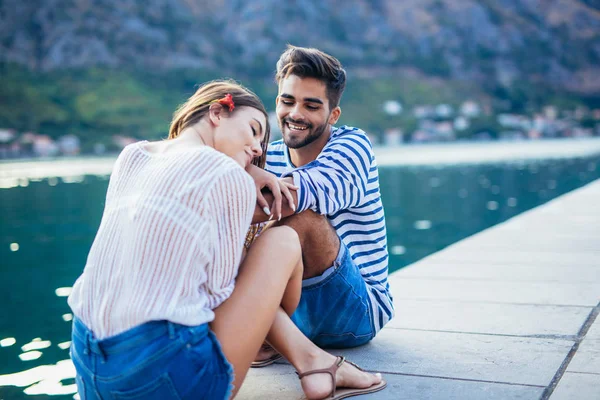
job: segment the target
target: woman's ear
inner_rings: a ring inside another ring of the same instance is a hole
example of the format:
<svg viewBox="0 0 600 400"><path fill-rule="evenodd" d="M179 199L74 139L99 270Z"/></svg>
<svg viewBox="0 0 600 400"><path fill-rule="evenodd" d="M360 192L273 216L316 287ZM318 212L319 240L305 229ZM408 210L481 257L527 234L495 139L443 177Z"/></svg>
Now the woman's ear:
<svg viewBox="0 0 600 400"><path fill-rule="evenodd" d="M209 106L209 118L211 122L214 126L218 126L220 125L220 121L223 114L223 106L218 103L214 103Z"/></svg>

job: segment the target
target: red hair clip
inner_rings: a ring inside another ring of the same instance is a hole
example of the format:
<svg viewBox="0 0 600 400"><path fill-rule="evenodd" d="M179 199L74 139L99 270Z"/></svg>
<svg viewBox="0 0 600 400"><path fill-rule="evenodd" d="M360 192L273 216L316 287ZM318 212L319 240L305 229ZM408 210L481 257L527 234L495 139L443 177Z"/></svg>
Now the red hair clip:
<svg viewBox="0 0 600 400"><path fill-rule="evenodd" d="M221 99L217 99L210 102L213 103L217 102L220 104L229 108L229 112L231 112L234 110L235 106L233 99L231 94L227 94Z"/></svg>

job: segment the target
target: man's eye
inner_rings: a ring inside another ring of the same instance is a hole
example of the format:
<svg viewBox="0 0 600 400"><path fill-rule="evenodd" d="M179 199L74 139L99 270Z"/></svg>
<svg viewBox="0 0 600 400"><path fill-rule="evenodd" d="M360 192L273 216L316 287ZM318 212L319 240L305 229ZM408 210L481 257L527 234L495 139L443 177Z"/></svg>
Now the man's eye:
<svg viewBox="0 0 600 400"><path fill-rule="evenodd" d="M286 101L282 100L281 102L286 105L290 105L294 103L290 101Z"/></svg>
<svg viewBox="0 0 600 400"><path fill-rule="evenodd" d="M320 107L316 106L307 105L306 107L310 110L318 110L319 108Z"/></svg>

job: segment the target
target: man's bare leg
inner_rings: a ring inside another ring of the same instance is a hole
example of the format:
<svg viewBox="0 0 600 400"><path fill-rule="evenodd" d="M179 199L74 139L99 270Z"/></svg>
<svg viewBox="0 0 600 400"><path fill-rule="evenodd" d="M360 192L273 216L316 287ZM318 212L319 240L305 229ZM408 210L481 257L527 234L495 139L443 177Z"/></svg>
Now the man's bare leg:
<svg viewBox="0 0 600 400"><path fill-rule="evenodd" d="M338 254L340 246L340 240L335 230L326 217L318 214L310 210L307 210L301 213L293 215L275 223L274 226L288 226L295 230L299 237L302 250L302 257L304 266L303 279L319 276L326 270L332 266Z"/></svg>

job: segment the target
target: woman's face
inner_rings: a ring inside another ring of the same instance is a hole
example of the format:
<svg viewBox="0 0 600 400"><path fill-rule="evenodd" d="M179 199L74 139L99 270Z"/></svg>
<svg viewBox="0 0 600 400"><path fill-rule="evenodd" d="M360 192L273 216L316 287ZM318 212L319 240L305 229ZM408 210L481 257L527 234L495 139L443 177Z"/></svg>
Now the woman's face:
<svg viewBox="0 0 600 400"><path fill-rule="evenodd" d="M235 109L231 114L224 111L215 116L211 115L216 125L214 140L214 148L232 158L241 166L245 168L251 163L254 158L262 156L262 148L261 144L265 137L266 119L262 112L252 107L243 106Z"/></svg>

